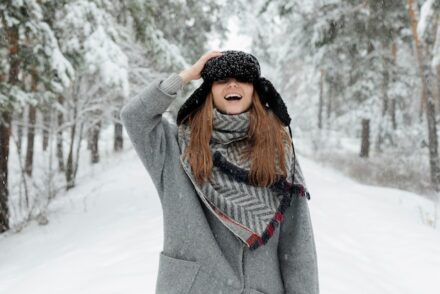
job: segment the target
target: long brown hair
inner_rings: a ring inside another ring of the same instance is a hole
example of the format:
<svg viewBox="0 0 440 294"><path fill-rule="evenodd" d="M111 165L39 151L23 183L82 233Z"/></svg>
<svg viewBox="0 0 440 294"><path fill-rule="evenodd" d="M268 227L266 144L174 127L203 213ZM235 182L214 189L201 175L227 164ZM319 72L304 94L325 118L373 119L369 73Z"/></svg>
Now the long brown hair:
<svg viewBox="0 0 440 294"><path fill-rule="evenodd" d="M279 118L269 109L262 105L260 100L256 91L254 91L250 108L250 117L248 135L248 144L243 156L247 160L251 160L250 180L253 185L266 187L275 182L277 173L287 177L287 171L284 146L288 146L291 148L290 144L283 144L290 141L290 137ZM214 108L212 93L209 93L203 104L195 111L189 115L188 122L191 132L190 142L186 150L185 155L188 159L197 182L200 184L208 180L212 173L213 162L211 150L209 144L212 132L212 113Z"/></svg>

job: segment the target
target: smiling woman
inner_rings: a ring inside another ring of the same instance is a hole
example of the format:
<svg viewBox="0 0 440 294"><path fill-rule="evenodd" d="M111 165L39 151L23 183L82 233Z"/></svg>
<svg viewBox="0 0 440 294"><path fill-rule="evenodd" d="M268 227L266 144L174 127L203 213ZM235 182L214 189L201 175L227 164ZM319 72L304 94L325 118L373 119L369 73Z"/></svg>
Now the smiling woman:
<svg viewBox="0 0 440 294"><path fill-rule="evenodd" d="M283 100L270 82L260 76L259 63L253 55L239 51L212 51L204 55L191 67L178 74L174 73L164 80L155 81L121 111L121 117L136 150L149 173L158 191L163 210L164 234L164 247L161 252L156 287L156 294L244 293L255 294L317 294L319 290L316 251L307 200L310 196L290 138L290 118ZM177 126L162 118L162 114L174 100L184 84L202 77L204 81L185 102L180 108L177 117Z"/></svg>

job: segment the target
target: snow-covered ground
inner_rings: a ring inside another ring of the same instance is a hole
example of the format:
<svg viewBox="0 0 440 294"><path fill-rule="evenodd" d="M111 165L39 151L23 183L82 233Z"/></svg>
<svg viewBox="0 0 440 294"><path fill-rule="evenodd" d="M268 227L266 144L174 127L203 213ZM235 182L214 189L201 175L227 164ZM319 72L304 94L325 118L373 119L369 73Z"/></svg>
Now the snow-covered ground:
<svg viewBox="0 0 440 294"><path fill-rule="evenodd" d="M91 169L88 176L81 179L74 190L60 196L50 205L49 225L39 226L33 223L19 233L0 235L0 293L5 294L110 294L154 293L159 253L162 247L162 217L160 204L154 186L130 145L128 150L114 156L112 160ZM321 294L394 294L415 294L440 293L440 229L436 230L426 224L434 216L434 207L431 201L417 195L393 189L361 185L328 168L323 168L318 163L298 156L313 198L309 202L317 247Z"/></svg>

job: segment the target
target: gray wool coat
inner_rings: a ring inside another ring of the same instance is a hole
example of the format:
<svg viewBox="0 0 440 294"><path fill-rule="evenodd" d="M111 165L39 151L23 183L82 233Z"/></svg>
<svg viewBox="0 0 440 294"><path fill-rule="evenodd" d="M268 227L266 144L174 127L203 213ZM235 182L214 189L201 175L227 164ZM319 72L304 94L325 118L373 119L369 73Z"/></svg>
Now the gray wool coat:
<svg viewBox="0 0 440 294"><path fill-rule="evenodd" d="M237 294L241 293L254 294L319 294L317 258L311 220L309 212L307 198L294 197L291 205L286 211L283 221L267 244L252 251L222 224L201 201L190 179L180 164L180 149L177 137L177 125L163 114L179 94L167 92L161 86L163 79L157 78L123 107L120 113L122 122L137 153L152 179L158 193L163 211L164 235L163 249L159 255L159 264L155 294L205 294L210 293ZM178 75L174 73L166 80L178 82Z"/></svg>

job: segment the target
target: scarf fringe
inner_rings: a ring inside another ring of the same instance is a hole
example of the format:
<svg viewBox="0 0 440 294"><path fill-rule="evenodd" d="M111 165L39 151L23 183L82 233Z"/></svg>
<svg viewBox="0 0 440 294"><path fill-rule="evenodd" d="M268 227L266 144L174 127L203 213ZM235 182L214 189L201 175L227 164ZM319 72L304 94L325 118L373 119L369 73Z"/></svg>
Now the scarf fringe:
<svg viewBox="0 0 440 294"><path fill-rule="evenodd" d="M268 188L277 192L283 194L280 204L274 216L266 228L261 237L255 234L250 239L250 250L254 250L267 243L272 236L277 227L280 225L284 218L284 214L287 208L290 207L293 194L297 195L299 197L305 197L310 200L310 194L305 191L304 185L298 184L293 184L287 181L285 176L277 176L280 178ZM221 169L224 173L229 175L239 182L250 184L250 172L227 161L220 152L216 151L213 155L213 164Z"/></svg>

